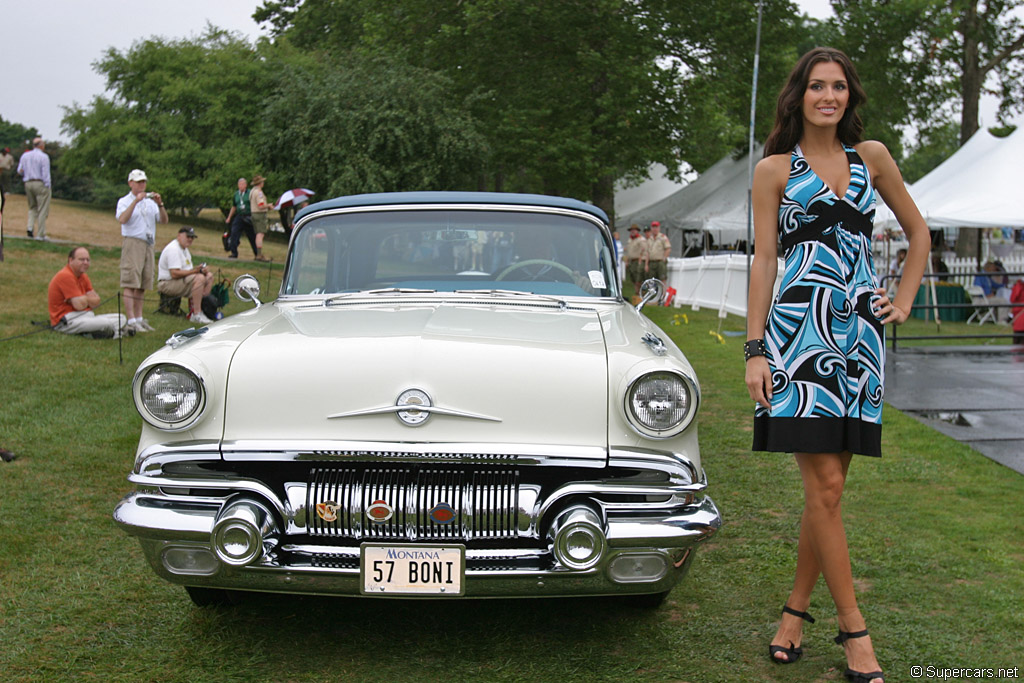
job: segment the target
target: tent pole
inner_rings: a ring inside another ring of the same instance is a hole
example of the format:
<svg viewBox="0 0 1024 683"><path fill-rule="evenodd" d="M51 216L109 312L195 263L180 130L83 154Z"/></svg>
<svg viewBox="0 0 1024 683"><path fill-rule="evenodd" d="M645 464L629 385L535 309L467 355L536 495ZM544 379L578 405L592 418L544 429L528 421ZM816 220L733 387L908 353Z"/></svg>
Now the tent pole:
<svg viewBox="0 0 1024 683"><path fill-rule="evenodd" d="M754 140L757 86L759 65L759 54L761 35L763 4L763 0L758 0L757 11L757 22L753 69L749 128L748 153L747 219L746 264L747 293L749 292L750 284L751 257L753 238L752 215L752 189Z"/></svg>

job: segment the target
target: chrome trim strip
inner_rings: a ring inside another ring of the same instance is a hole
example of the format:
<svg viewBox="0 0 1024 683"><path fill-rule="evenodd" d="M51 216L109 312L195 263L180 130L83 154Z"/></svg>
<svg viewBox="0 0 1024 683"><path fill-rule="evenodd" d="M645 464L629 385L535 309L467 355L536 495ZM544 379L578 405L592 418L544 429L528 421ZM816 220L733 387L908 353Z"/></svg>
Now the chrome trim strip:
<svg viewBox="0 0 1024 683"><path fill-rule="evenodd" d="M430 414L436 414L497 422L503 422L500 418L443 408L436 406L418 405L414 406L408 405L393 405L384 407L326 415L327 419L335 419L368 415L385 414L392 414L400 412L413 410Z"/></svg>

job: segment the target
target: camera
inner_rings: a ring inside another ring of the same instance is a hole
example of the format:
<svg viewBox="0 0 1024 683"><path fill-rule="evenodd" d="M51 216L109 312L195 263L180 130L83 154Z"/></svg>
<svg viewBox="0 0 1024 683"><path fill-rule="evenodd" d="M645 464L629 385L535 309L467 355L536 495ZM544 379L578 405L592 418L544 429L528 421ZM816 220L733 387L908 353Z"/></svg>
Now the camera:
<svg viewBox="0 0 1024 683"><path fill-rule="evenodd" d="M147 192L146 194L146 198L148 198L152 199L156 194L155 192Z"/></svg>

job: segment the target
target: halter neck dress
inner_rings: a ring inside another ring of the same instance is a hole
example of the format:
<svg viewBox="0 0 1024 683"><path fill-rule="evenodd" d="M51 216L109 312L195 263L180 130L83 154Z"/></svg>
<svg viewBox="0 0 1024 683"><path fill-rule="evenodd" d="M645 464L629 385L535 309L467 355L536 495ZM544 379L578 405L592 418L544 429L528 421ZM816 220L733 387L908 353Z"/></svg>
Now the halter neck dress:
<svg viewBox="0 0 1024 683"><path fill-rule="evenodd" d="M850 169L850 183L843 197L839 197L814 173L797 145L791 156L790 174L779 209L779 233L785 264L782 282L767 319L765 341L772 380L771 411L759 405L755 409L753 450L791 452L850 452L879 457L884 370L884 336L880 320L870 311L876 285L870 241L875 207L875 197L867 167L852 146L844 146Z"/></svg>

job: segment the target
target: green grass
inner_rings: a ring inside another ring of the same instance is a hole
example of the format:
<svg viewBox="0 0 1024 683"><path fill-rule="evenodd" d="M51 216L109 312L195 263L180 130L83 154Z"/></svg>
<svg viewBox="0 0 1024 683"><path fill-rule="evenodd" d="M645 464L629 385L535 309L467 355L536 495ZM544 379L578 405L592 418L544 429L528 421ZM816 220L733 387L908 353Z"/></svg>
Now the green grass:
<svg viewBox="0 0 1024 683"><path fill-rule="evenodd" d="M115 527L110 511L125 492L140 423L128 389L136 365L184 322L153 313L156 301L146 302L147 316L159 332L124 340L121 364L116 341L96 341L34 331L30 321L45 319L45 284L65 260L66 248L9 239L0 274L0 443L22 456L0 469L0 679L7 681L623 681L839 681L845 665L841 649L830 641L837 626L825 586L819 584L811 608L819 622L805 628L805 658L790 667L772 665L766 651L793 574L801 497L797 468L789 455L749 453L751 404L742 381L742 336L718 338L719 321L712 312L647 307L646 312L687 352L700 374L703 400L698 429L711 493L724 514L725 526L698 554L688 578L659 610L643 611L612 600L410 602L258 596L232 608L195 609L182 590L153 576L135 542ZM887 407L881 460L856 458L851 470L844 508L863 611L890 681L908 680L911 665L999 667L1024 666L1022 596L1024 592L1024 478ZM115 294L118 250L93 249L91 275L102 297ZM742 330L743 320L730 316L722 330ZM245 309L233 299L228 313Z"/></svg>

